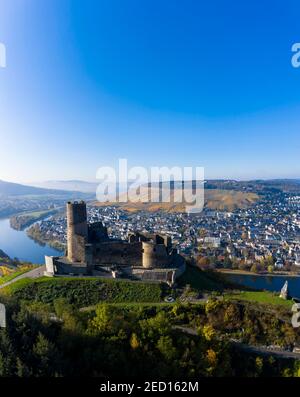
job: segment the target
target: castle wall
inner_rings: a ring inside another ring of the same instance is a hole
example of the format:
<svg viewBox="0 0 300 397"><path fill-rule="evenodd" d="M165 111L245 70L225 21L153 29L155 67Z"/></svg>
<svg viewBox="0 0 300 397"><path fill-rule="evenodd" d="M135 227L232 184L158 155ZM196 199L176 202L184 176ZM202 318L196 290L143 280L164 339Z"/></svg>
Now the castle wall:
<svg viewBox="0 0 300 397"><path fill-rule="evenodd" d="M88 239L89 243L96 243L102 241L108 241L109 239L107 231L107 230L106 226L105 228L102 222L94 222L96 223L89 224L88 227Z"/></svg>
<svg viewBox="0 0 300 397"><path fill-rule="evenodd" d="M46 273L50 275L54 275L56 272L55 263L55 259L58 259L58 257L49 256L45 256Z"/></svg>
<svg viewBox="0 0 300 397"><path fill-rule="evenodd" d="M95 265L100 264L120 265L137 266L142 266L142 242L137 242L131 243L110 241L108 242L101 242L103 243L93 245L93 262Z"/></svg>
<svg viewBox="0 0 300 397"><path fill-rule="evenodd" d="M140 268L126 268L126 272L128 276L132 276L143 281L149 281L164 282L171 286L173 286L177 278L181 276L186 270L186 265L184 260L180 260L180 264L178 264L178 267L170 268L156 268L152 269Z"/></svg>

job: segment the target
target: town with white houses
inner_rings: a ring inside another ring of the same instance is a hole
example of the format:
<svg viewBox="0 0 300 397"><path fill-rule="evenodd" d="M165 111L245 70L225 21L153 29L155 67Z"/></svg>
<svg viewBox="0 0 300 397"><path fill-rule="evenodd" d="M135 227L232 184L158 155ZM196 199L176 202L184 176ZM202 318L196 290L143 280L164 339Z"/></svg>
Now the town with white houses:
<svg viewBox="0 0 300 397"><path fill-rule="evenodd" d="M136 230L149 233L162 233L171 237L174 245L181 253L197 262L200 267L251 270L255 272L262 272L285 271L300 272L300 196L287 193L271 194L266 196L254 205L246 209L240 209L230 212L205 209L199 215L189 215L185 213L153 212L129 212L114 206L108 206L100 207L93 205L88 206L88 219L90 223L101 221L107 226L110 237L126 240L129 232ZM66 241L66 220L65 215L55 215L32 226L39 229L39 236L47 242L56 241L64 245Z"/></svg>

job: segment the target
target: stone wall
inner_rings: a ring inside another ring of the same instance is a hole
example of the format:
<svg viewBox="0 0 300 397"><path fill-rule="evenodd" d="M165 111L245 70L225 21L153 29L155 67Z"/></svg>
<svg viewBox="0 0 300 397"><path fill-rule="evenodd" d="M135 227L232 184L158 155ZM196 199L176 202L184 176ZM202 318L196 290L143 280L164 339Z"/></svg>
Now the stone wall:
<svg viewBox="0 0 300 397"><path fill-rule="evenodd" d="M93 262L95 265L99 265L103 264L108 265L119 265L138 266L142 266L142 243L138 242L130 243L118 241L110 241L97 244L93 244Z"/></svg>

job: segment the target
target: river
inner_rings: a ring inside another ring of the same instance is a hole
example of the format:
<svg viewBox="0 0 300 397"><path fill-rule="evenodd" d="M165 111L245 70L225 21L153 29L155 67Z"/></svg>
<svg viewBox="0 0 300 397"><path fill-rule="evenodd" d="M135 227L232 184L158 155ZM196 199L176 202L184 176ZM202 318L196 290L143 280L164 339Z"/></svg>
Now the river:
<svg viewBox="0 0 300 397"><path fill-rule="evenodd" d="M262 290L266 290L276 292L280 292L281 289L286 281L288 281L288 286L291 297L295 297L300 299L300 277L296 276L292 276L260 275L231 274L227 273L227 274L223 273L224 276L235 283L256 289Z"/></svg>
<svg viewBox="0 0 300 397"><path fill-rule="evenodd" d="M44 264L44 255L57 256L62 254L55 249L46 245L42 246L27 236L26 231L17 231L10 227L9 219L0 219L0 249L4 251L8 255L12 258L17 258L23 261L27 261L31 262L35 264Z"/></svg>

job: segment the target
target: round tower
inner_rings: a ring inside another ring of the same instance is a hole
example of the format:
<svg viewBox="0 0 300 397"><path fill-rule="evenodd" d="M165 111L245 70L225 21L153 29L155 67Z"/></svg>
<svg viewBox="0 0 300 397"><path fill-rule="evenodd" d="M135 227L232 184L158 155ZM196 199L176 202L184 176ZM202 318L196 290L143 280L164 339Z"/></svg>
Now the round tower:
<svg viewBox="0 0 300 397"><path fill-rule="evenodd" d="M169 262L169 257L166 248L164 244L156 244L152 242L143 242L142 245L142 252L143 254L142 259L143 267L148 268L158 268L166 266Z"/></svg>
<svg viewBox="0 0 300 397"><path fill-rule="evenodd" d="M85 262L85 244L87 243L88 235L87 216L86 203L82 201L81 202L67 203L67 252L69 261L74 262Z"/></svg>

